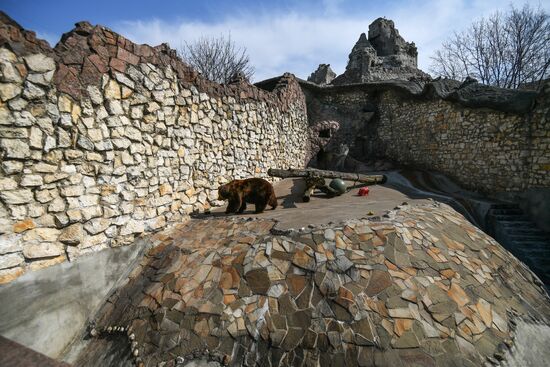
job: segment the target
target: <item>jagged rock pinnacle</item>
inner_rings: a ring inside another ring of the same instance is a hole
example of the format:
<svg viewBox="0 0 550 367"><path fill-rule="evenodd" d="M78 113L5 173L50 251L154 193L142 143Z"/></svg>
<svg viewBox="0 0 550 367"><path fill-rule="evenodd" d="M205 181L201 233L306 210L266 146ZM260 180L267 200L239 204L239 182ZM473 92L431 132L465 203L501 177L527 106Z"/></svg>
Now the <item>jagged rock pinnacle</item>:
<svg viewBox="0 0 550 367"><path fill-rule="evenodd" d="M392 20L379 18L370 24L368 34L362 33L352 49L345 72L330 82L321 79L319 83L313 79L309 80L319 84L333 84L337 85L368 82L395 79L401 80L420 79L430 79L429 75L417 68L417 48L413 42L407 42L401 37ZM320 70L318 69L310 78Z"/></svg>

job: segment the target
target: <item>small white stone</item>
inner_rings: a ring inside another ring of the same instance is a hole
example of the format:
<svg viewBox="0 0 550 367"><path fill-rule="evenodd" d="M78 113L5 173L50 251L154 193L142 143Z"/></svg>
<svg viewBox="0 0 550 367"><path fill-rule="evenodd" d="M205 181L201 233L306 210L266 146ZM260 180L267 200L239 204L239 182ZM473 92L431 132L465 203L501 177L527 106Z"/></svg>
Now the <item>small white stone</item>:
<svg viewBox="0 0 550 367"><path fill-rule="evenodd" d="M63 212L66 208L65 201L61 198L57 197L52 201L51 202L48 207L48 212Z"/></svg>
<svg viewBox="0 0 550 367"><path fill-rule="evenodd" d="M0 99L4 102L9 100L17 96L21 93L22 89L18 84L10 83L0 83Z"/></svg>
<svg viewBox="0 0 550 367"><path fill-rule="evenodd" d="M23 96L27 99L31 100L36 99L38 99L44 96L45 96L45 92L39 87L29 81L26 81L23 93Z"/></svg>
<svg viewBox="0 0 550 367"><path fill-rule="evenodd" d="M30 157L30 150L28 144L26 144L24 140L16 139L2 139L0 143L0 147L5 153L4 158L11 158L22 159Z"/></svg>
<svg viewBox="0 0 550 367"><path fill-rule="evenodd" d="M95 235L99 233L103 232L110 226L111 222L111 220L104 218L95 218L85 223L84 227L89 234Z"/></svg>
<svg viewBox="0 0 550 367"><path fill-rule="evenodd" d="M30 70L41 73L50 71L56 68L55 62L53 59L42 54L35 54L33 55L25 56L24 59L26 63Z"/></svg>
<svg viewBox="0 0 550 367"><path fill-rule="evenodd" d="M133 89L135 88L135 83L123 74L118 72L115 72L115 77L118 82L125 85L130 88Z"/></svg>
<svg viewBox="0 0 550 367"><path fill-rule="evenodd" d="M4 81L8 82L12 82L21 83L22 79L18 71L14 66L15 65L11 62L2 62L0 65L0 72L2 73Z"/></svg>
<svg viewBox="0 0 550 367"><path fill-rule="evenodd" d="M37 127L33 126L30 131L29 144L32 148L41 149L42 149L42 142L43 134L41 130Z"/></svg>
<svg viewBox="0 0 550 367"><path fill-rule="evenodd" d="M13 190L15 190L17 187L17 182L14 180L10 178L0 178L0 191Z"/></svg>
<svg viewBox="0 0 550 367"><path fill-rule="evenodd" d="M121 228L120 235L123 236L135 233L141 233L145 231L143 222L139 222L134 220L130 220L128 223Z"/></svg>
<svg viewBox="0 0 550 367"><path fill-rule="evenodd" d="M27 107L28 103L29 102L22 98L17 98L13 99L8 102L10 109L14 110L15 111L21 111L25 109Z"/></svg>
<svg viewBox="0 0 550 367"><path fill-rule="evenodd" d="M44 86L49 86L52 80L54 75L54 71L53 70L42 74L32 73L27 76L27 80L35 84L38 84Z"/></svg>
<svg viewBox="0 0 550 367"><path fill-rule="evenodd" d="M10 268L21 265L24 261L24 257L19 253L11 253L4 255L0 255L0 269L5 269Z"/></svg>
<svg viewBox="0 0 550 367"><path fill-rule="evenodd" d="M67 197L74 197L83 195L85 189L83 185L75 185L73 186L67 186L61 187L61 188L60 192L62 196Z"/></svg>
<svg viewBox="0 0 550 367"><path fill-rule="evenodd" d="M45 140L43 151L47 153L56 147L56 143L55 138L51 136L47 136Z"/></svg>
<svg viewBox="0 0 550 367"><path fill-rule="evenodd" d="M123 115L124 111L121 104L119 100L117 100L112 99L107 101L106 106L108 112L112 115Z"/></svg>
<svg viewBox="0 0 550 367"><path fill-rule="evenodd" d="M97 105L101 105L103 102L103 97L100 90L95 86L88 86L87 88L88 94L93 104Z"/></svg>
<svg viewBox="0 0 550 367"><path fill-rule="evenodd" d="M130 139L130 140L137 141L141 141L142 139L142 134L139 130L135 128L130 126L125 128L124 135Z"/></svg>
<svg viewBox="0 0 550 367"><path fill-rule="evenodd" d="M43 185L43 180L42 176L38 175L24 175L21 180L20 185L26 187L32 187L39 186Z"/></svg>
<svg viewBox="0 0 550 367"><path fill-rule="evenodd" d="M0 197L4 202L4 203L9 205L14 204L24 204L28 203L32 201L33 197L31 190L27 189L20 189L22 190L4 191L0 192Z"/></svg>

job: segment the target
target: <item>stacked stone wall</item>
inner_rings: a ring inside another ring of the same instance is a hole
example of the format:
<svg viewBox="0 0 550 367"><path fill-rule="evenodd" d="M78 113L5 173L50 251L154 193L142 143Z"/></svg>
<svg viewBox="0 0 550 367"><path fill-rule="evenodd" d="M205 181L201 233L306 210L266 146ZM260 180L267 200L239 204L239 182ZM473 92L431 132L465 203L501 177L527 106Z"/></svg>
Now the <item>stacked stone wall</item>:
<svg viewBox="0 0 550 367"><path fill-rule="evenodd" d="M307 103L308 119L310 127L317 131L314 127L325 122L323 121L336 121L339 125L337 129L331 133L331 139L324 144L326 150L333 150L338 148L342 144L346 144L350 149L350 155L360 160L368 160L365 142L365 139L371 129L369 122L373 118L376 106L372 103L373 99L370 93L364 91L344 92L340 91L336 92L318 93L314 91L304 88Z"/></svg>
<svg viewBox="0 0 550 367"><path fill-rule="evenodd" d="M329 144L335 146L341 143L349 144L352 157L364 162L376 158L385 158L401 164L445 173L466 188L491 194L503 192L522 192L535 188L550 188L550 88L543 89L535 100L531 111L513 113L500 111L492 108L471 108L460 103L423 95L416 95L382 85L344 86L337 88L314 88L302 83L307 99L309 124L313 125L324 119L336 120L341 125Z"/></svg>
<svg viewBox="0 0 550 367"><path fill-rule="evenodd" d="M550 188L550 147L548 143L550 136L550 125L548 121L548 104L540 103L548 99L548 95L539 97L539 102L531 113L523 114L505 113L486 108L473 109L464 107L456 103L442 100L420 100L407 98L391 90L382 94L379 100L377 126L375 140L372 145L377 154L387 157L400 163L443 172L454 178L464 187L488 193L524 191L533 188Z"/></svg>
<svg viewBox="0 0 550 367"><path fill-rule="evenodd" d="M233 178L266 177L268 168L304 167L308 146L305 102L300 87L292 75L284 75L272 92L264 91L244 82L223 86L204 80L178 59L166 45L157 47L135 44L103 27L80 23L53 49L3 15L0 24L0 283L11 280L27 271L72 259L86 253L133 243L136 236L156 231L170 224L185 220L191 212L204 211L217 204L217 187Z"/></svg>
<svg viewBox="0 0 550 367"><path fill-rule="evenodd" d="M536 101L536 107L530 117L529 115L531 140L530 143L530 164L531 168L527 185L530 188L550 188L550 81L546 81L542 88L540 93Z"/></svg>

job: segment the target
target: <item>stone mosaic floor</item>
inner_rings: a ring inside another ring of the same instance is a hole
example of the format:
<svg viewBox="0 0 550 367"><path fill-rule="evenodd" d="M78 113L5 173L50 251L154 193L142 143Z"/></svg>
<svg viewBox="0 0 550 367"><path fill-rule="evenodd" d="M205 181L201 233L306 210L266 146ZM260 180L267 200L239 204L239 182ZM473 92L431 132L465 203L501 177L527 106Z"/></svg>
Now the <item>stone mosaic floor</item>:
<svg viewBox="0 0 550 367"><path fill-rule="evenodd" d="M153 237L155 245L129 279L103 306L92 332L98 344L110 339L125 340L132 355L128 360L140 366L176 366L201 361L210 365L320 366L473 366L498 364L514 344L514 326L519 318L548 325L550 301L540 286L534 283L532 273L498 244L446 205L434 204L400 206L383 217L349 220L339 225L324 225L300 231L272 231L275 222L266 219L250 220L234 217L192 221ZM98 365L93 353L99 353L93 341L77 365Z"/></svg>

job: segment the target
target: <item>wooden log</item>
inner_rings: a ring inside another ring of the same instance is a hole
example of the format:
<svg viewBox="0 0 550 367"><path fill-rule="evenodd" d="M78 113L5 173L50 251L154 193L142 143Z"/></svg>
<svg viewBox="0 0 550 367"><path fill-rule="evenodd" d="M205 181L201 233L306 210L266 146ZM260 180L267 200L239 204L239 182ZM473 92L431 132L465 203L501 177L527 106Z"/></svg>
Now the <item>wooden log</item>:
<svg viewBox="0 0 550 367"><path fill-rule="evenodd" d="M367 184L381 184L386 182L386 175L367 175L356 173L350 173L334 171L329 171L310 168L306 169L289 169L285 170L272 168L267 171L270 176L285 178L296 177L307 177L309 176L325 178L338 178L346 180L359 182Z"/></svg>

